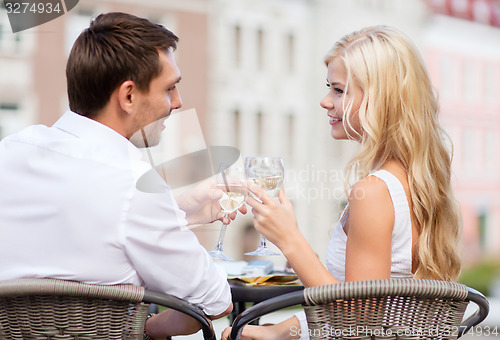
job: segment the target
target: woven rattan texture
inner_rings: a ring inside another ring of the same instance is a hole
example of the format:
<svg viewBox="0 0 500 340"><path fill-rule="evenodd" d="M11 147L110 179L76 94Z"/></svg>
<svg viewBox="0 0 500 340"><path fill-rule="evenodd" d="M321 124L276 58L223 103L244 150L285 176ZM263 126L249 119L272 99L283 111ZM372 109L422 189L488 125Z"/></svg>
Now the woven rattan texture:
<svg viewBox="0 0 500 340"><path fill-rule="evenodd" d="M311 339L453 339L457 338L459 329L467 304L465 300L467 292L466 287L458 284L443 282L426 282L426 280L387 280L391 282L378 281L376 285L367 281L358 283L354 282L342 286L342 290L337 289L342 285L325 286L318 288L306 289L305 293L308 306L304 307L307 317Z"/></svg>
<svg viewBox="0 0 500 340"><path fill-rule="evenodd" d="M20 296L22 297L0 299L0 339L26 339L78 339L82 340L99 339L105 340L118 339L132 339L137 340L142 339L143 329L148 305L143 303L85 298L81 297L39 296Z"/></svg>
<svg viewBox="0 0 500 340"><path fill-rule="evenodd" d="M139 286L129 285L125 284L119 285L97 285L65 280L51 279L17 279L19 280L0 281L0 297L7 296L30 295L36 294L59 295L84 296L98 298L107 298L117 300L135 301L140 303L144 296L144 288Z"/></svg>

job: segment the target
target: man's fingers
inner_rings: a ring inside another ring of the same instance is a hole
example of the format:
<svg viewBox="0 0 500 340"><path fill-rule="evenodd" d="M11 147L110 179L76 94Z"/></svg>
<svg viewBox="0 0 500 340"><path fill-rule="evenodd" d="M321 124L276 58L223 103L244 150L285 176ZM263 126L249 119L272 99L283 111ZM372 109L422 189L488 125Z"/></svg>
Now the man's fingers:
<svg viewBox="0 0 500 340"><path fill-rule="evenodd" d="M222 221L223 223L223 217L224 219L225 215L222 211L218 211L220 212L217 212L216 218L214 219Z"/></svg>
<svg viewBox="0 0 500 340"><path fill-rule="evenodd" d="M246 204L242 204L238 209L239 212L243 214L246 214L248 210L247 211L247 207Z"/></svg>
<svg viewBox="0 0 500 340"><path fill-rule="evenodd" d="M216 200L220 199L223 195L223 191L220 189L215 188L211 188L210 190L209 188L209 193L208 195L212 200Z"/></svg>

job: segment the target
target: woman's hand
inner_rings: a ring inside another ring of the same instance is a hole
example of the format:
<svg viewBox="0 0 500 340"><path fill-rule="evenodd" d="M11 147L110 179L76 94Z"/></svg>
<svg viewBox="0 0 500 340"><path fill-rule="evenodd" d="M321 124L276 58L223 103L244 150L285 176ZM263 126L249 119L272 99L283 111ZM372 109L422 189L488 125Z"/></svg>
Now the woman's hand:
<svg viewBox="0 0 500 340"><path fill-rule="evenodd" d="M291 240L293 240L299 231L292 204L288 199L282 188L278 195L279 203L265 192L261 187L253 183L248 183L248 187L250 192L246 202L252 207L252 212L254 216L254 224L257 230L264 235L264 237L277 246L283 251L283 247L287 246ZM255 199L252 195L253 193L259 200Z"/></svg>
<svg viewBox="0 0 500 340"><path fill-rule="evenodd" d="M225 217L218 200L224 195L222 190L215 188L215 180L213 177L202 182L178 196L176 199L179 208L185 212L188 225L210 223L219 220L224 223L229 224L231 220L235 219L237 213L236 211ZM238 210L243 214L247 213L246 205L243 204Z"/></svg>
<svg viewBox="0 0 500 340"><path fill-rule="evenodd" d="M256 229L260 232L270 241L280 248L304 286L313 286L334 283L338 282L326 269L299 230L294 214L292 205L282 189L278 195L280 203L277 202L258 186L252 183L248 183L249 190L255 194L259 200L253 198L250 193L247 202L252 208L252 212L254 216L254 222Z"/></svg>

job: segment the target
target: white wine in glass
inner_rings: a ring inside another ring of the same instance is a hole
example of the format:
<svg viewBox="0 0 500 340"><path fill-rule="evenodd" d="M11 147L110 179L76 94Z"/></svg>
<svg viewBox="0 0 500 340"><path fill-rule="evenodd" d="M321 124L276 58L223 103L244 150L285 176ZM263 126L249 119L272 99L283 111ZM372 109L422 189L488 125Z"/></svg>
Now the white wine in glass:
<svg viewBox="0 0 500 340"><path fill-rule="evenodd" d="M284 167L282 157L247 157L245 160L245 171L247 179L255 183L265 190L270 196L276 199L277 195L280 190L283 183L284 175ZM263 256L272 255L280 255L268 249L266 240L261 233L259 247L254 251L249 253L245 253L245 255Z"/></svg>
<svg viewBox="0 0 500 340"><path fill-rule="evenodd" d="M273 197L277 197L277 195L282 185L283 181L283 176L269 176L271 177L252 178L252 181L258 185L266 191L269 195Z"/></svg>
<svg viewBox="0 0 500 340"><path fill-rule="evenodd" d="M223 194L219 201L219 203L225 216L227 216L238 209L242 205L244 204L248 194L248 190L243 183L245 177L242 167L234 166L218 173L216 188L222 190ZM223 224L219 236L218 242L214 250L210 251L209 254L215 259L226 261L234 261L223 252L223 242L227 226L226 224Z"/></svg>
<svg viewBox="0 0 500 340"><path fill-rule="evenodd" d="M228 214L234 211L240 207L245 201L247 196L247 189L242 185L231 185L226 186L225 184L217 184L216 187L223 191L223 196L219 199L219 203L221 207L223 212Z"/></svg>

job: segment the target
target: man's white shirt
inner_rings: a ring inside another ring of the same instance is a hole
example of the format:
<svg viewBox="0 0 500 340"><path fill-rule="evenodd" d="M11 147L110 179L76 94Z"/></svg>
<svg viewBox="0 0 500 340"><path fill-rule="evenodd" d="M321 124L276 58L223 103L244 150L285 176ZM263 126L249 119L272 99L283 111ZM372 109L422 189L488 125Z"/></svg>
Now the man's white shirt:
<svg viewBox="0 0 500 340"><path fill-rule="evenodd" d="M130 283L177 296L200 306L208 315L216 315L226 311L231 300L225 272L215 264L195 236L186 226L185 214L180 210L168 186L162 180L154 183L160 187L157 193L142 192L136 185L138 179L153 168L142 160L142 153L124 137L108 127L68 110L52 127L38 125L29 127L18 133L3 139L0 143L0 280L27 277L48 277L102 284Z"/></svg>

